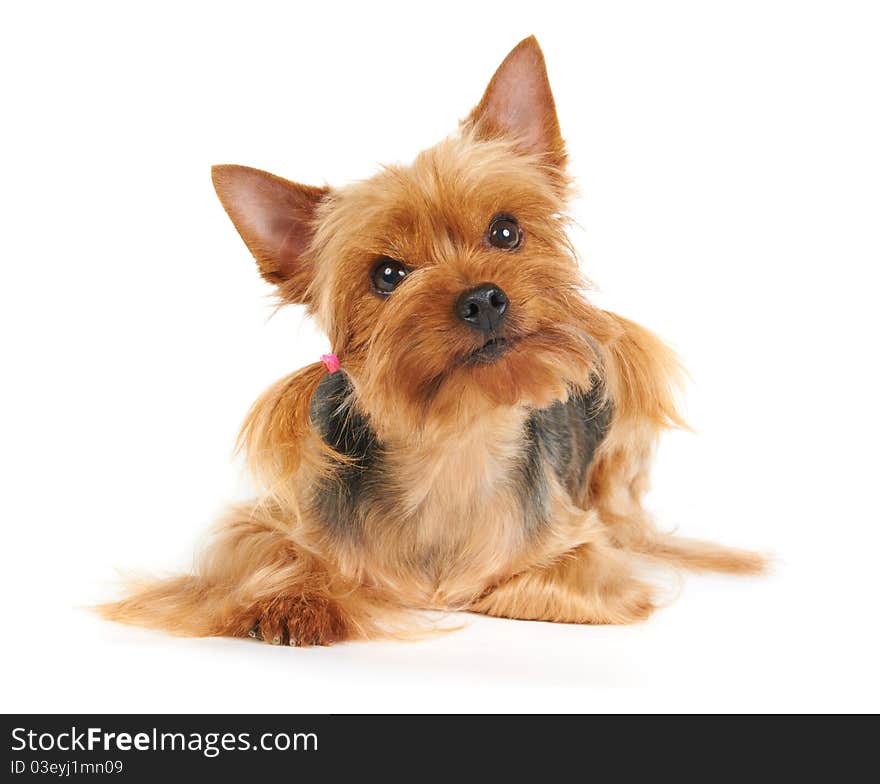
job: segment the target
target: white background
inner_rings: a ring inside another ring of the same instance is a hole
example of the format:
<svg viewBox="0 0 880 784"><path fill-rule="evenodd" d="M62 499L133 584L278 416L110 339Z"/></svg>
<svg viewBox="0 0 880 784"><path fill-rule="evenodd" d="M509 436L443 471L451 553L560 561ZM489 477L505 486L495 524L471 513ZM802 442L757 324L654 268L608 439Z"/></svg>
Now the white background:
<svg viewBox="0 0 880 784"><path fill-rule="evenodd" d="M878 287L880 195L880 32L876 4L841 2L552 3L266 4L5 4L0 22L2 279L3 642L2 709L12 711L795 711L878 710L878 696ZM295 308L272 315L270 292L212 192L211 163L251 164L303 182L340 184L372 174L379 162L406 160L455 129L511 46L533 32L542 43L580 191L574 236L598 302L650 326L681 352L693 376L687 411L698 435L670 434L660 448L650 506L683 532L776 553L776 573L763 580L689 576L677 601L636 628L576 627L465 617L465 630L425 642L349 644L301 651L232 640L185 640L104 623L80 607L111 596L117 569L155 571L187 567L195 542L226 503L249 493L230 448L248 405L274 379L315 359L329 347Z"/></svg>

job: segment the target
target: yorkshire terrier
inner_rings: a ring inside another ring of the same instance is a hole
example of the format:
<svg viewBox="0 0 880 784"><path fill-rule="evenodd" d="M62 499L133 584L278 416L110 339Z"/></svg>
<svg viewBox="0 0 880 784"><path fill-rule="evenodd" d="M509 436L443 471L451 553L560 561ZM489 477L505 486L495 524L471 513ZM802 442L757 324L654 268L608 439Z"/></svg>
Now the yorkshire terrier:
<svg viewBox="0 0 880 784"><path fill-rule="evenodd" d="M235 165L214 166L212 179L222 205L282 303L303 304L327 333L334 353L276 382L255 402L239 436L261 491L254 504L234 509L221 523L193 574L139 585L129 597L101 608L105 617L186 635L256 637L271 643L310 646L395 634L407 610L467 611L509 618L584 624L627 624L647 618L658 604L657 587L641 575L644 563L732 573L758 573L766 566L762 555L662 533L642 508L654 444L662 429L686 426L676 406L680 368L676 357L657 337L632 321L590 305L566 229L565 209L570 187L565 152L541 50L532 36L510 52L456 135L421 153L410 166L388 166L367 180L338 189L301 185L259 170Z"/></svg>

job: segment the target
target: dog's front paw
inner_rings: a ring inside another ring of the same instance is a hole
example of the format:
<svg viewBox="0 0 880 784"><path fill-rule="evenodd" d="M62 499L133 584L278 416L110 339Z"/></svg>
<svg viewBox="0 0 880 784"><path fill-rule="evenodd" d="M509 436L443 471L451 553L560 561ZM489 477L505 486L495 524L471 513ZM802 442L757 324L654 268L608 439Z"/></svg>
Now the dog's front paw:
<svg viewBox="0 0 880 784"><path fill-rule="evenodd" d="M300 647L325 646L350 638L350 627L346 615L336 602L328 598L307 594L278 597L267 602L258 609L258 618L248 636L277 645L288 645Z"/></svg>

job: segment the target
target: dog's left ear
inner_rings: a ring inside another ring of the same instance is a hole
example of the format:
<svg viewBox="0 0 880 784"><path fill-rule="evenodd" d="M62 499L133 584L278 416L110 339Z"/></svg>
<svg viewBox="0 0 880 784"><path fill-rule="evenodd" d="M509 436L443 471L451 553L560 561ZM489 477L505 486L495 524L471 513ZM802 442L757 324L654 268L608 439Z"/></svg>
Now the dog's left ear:
<svg viewBox="0 0 880 784"><path fill-rule="evenodd" d="M464 121L464 126L472 128L478 137L488 139L501 137L515 140L518 147L526 152L540 155L549 163L561 169L565 166L566 157L543 55L535 37L531 36L518 44L507 56L492 78L481 101Z"/></svg>
<svg viewBox="0 0 880 784"><path fill-rule="evenodd" d="M263 278L279 287L281 295L289 302L304 303L310 298L309 286L315 272L306 256L314 231L314 222L317 206L329 193L329 189L298 184L257 169L234 165L212 166L212 180L222 205L257 262Z"/></svg>

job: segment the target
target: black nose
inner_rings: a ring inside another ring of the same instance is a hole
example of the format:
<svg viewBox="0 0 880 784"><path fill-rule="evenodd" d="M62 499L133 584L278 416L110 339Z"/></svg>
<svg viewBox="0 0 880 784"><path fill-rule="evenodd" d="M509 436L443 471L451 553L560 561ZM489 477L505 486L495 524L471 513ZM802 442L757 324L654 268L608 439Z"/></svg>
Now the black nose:
<svg viewBox="0 0 880 784"><path fill-rule="evenodd" d="M506 295L500 287L490 283L485 283L473 289L464 292L456 302L455 311L459 318L470 326L484 332L496 331L507 313L509 301Z"/></svg>

